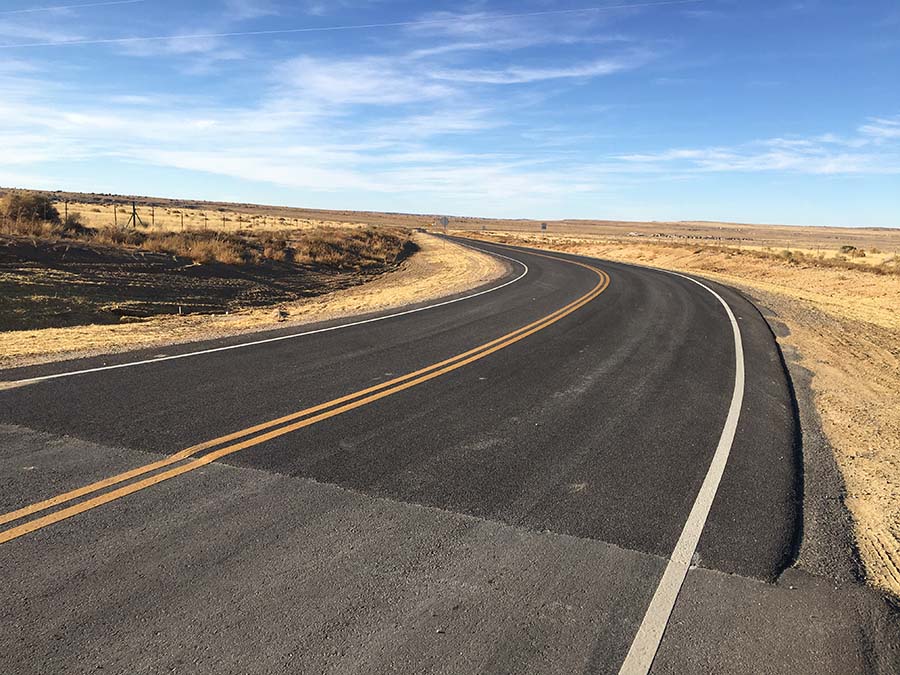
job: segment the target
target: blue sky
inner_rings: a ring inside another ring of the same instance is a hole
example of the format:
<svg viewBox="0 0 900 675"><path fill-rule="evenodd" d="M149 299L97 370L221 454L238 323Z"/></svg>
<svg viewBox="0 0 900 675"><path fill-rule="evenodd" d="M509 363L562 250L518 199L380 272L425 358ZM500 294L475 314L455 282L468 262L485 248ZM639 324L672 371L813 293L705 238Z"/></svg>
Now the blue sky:
<svg viewBox="0 0 900 675"><path fill-rule="evenodd" d="M17 0L0 2L0 185L283 204L296 206L532 218L696 219L836 225L900 226L900 4L895 0L856 2L818 0L700 0L693 2L392 2L385 0L297 0L118 1Z"/></svg>

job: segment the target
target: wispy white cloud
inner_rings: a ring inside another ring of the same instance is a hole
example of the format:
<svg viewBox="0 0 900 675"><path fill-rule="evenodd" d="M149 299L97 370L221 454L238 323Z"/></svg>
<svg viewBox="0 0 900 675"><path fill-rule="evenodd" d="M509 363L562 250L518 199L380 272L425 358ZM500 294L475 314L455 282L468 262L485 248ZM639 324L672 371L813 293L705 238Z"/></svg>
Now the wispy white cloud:
<svg viewBox="0 0 900 675"><path fill-rule="evenodd" d="M859 130L862 135L881 140L900 139L900 116L893 118L871 118L868 123L861 126Z"/></svg>
<svg viewBox="0 0 900 675"><path fill-rule="evenodd" d="M372 130L374 135L394 140L411 139L419 139L448 134L463 134L482 131L506 125L490 108L482 105L477 107L473 106L448 106L436 111L412 113L388 124L382 124Z"/></svg>
<svg viewBox="0 0 900 675"><path fill-rule="evenodd" d="M227 18L232 21L241 21L268 16L276 16L280 14L280 10L276 4L268 0L226 0L224 13Z"/></svg>
<svg viewBox="0 0 900 675"><path fill-rule="evenodd" d="M411 68L400 59L385 57L366 57L350 60L341 60L303 56L288 61L277 68L275 77L283 89L320 101L336 104L360 104L393 105L445 98L453 94L453 89Z"/></svg>
<svg viewBox="0 0 900 675"><path fill-rule="evenodd" d="M517 84L560 79L586 79L608 75L636 68L646 63L649 55L636 55L629 57L622 57L596 60L588 62L555 67L540 67L512 66L502 69L453 69L437 70L432 73L435 78L460 82L491 84Z"/></svg>
<svg viewBox="0 0 900 675"><path fill-rule="evenodd" d="M900 145L876 143L866 136L882 140L900 138L900 124L894 126L893 120L875 119L873 123L860 127L863 136L844 138L834 134L827 134L806 138L773 138L732 146L670 149L658 152L617 155L614 160L624 162L624 170L673 173L684 172L784 172L817 175L900 174Z"/></svg>
<svg viewBox="0 0 900 675"><path fill-rule="evenodd" d="M122 53L136 57L203 57L205 63L210 63L210 59L217 61L237 60L245 57L245 51L231 46L225 41L219 38L206 37L189 40L177 39L126 42L116 46Z"/></svg>
<svg viewBox="0 0 900 675"><path fill-rule="evenodd" d="M7 43L13 43L29 41L40 42L53 42L84 39L84 34L66 25L60 25L60 21L50 22L29 15L21 17L0 19L0 42Z"/></svg>
<svg viewBox="0 0 900 675"><path fill-rule="evenodd" d="M109 102L114 105L126 105L143 106L152 105L154 102L154 97L147 95L123 94L121 95L114 95L109 98Z"/></svg>
<svg viewBox="0 0 900 675"><path fill-rule="evenodd" d="M305 14L316 16L326 16L340 12L349 9L365 9L379 4L383 4L388 0L300 0L296 3Z"/></svg>
<svg viewBox="0 0 900 675"><path fill-rule="evenodd" d="M490 202L515 196L524 204L550 194L558 196L587 189L593 184L584 168L554 168L518 154L471 150L465 152L434 146L429 140L441 134L477 134L498 123L489 108L448 107L434 112L416 108L404 114L395 110L383 123L344 122L333 112L375 99L371 90L357 86L350 95L335 95L328 84L316 90L318 102L276 86L266 100L244 107L222 108L195 103L182 112L172 112L167 100L123 94L118 107L74 97L61 109L44 105L37 85L32 92L23 91L17 100L0 102L0 113L11 132L0 134L0 169L19 166L24 176L29 166L50 162L111 159L136 162L318 192L359 191L395 195L425 193Z"/></svg>
<svg viewBox="0 0 900 675"><path fill-rule="evenodd" d="M508 52L528 49L543 46L595 46L603 44L632 43L632 38L618 34L597 34L575 35L564 32L549 30L533 31L526 35L517 35L505 38L496 37L492 39L435 41L433 45L418 48L410 52L409 56L413 58L424 58L449 54L469 52Z"/></svg>

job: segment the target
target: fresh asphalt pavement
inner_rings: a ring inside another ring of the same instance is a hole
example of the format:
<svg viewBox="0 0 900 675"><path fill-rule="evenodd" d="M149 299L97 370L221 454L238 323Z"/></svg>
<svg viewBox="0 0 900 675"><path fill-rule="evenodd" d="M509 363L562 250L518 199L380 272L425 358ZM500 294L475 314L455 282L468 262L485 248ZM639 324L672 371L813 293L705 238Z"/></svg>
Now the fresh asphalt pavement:
<svg viewBox="0 0 900 675"><path fill-rule="evenodd" d="M586 296L598 283L598 273L570 261L594 264L609 276L609 286L588 303L538 331L481 358L348 411L252 445L198 468L0 544L0 661L10 673L104 672L616 672L624 660L704 480L728 415L736 368L732 328L716 296L689 279L657 270L479 243L477 247L511 257L503 288L450 304L355 326L229 350L38 381L0 391L0 513L6 513L130 469L164 459L190 446L388 382L509 334ZM689 571L653 664L653 672L894 672L900 662L898 616L881 597L860 585L836 585L792 566L802 533L802 451L791 390L772 332L755 307L734 290L710 284L728 304L740 325L747 381L734 443ZM247 337L0 372L0 381L10 382L247 342ZM57 506L0 527L1 530L64 508ZM297 333L288 328L251 339Z"/></svg>

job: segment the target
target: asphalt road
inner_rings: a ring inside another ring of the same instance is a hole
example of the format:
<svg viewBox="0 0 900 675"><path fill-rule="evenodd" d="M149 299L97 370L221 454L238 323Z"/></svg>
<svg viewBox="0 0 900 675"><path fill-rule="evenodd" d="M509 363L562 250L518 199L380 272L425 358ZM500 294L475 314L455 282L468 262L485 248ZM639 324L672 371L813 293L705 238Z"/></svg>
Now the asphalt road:
<svg viewBox="0 0 900 675"><path fill-rule="evenodd" d="M894 673L900 666L900 623L887 601L864 587L813 576L792 566L802 533L802 449L791 389L770 329L755 307L733 290L656 270L477 243L477 247L510 257L508 277L456 302L330 330L342 322L253 336L259 344L236 347L248 337L0 372L0 381L21 383L0 391L0 515L0 595L0 670L10 673L131 672L537 672L617 672L638 644L649 650L653 672ZM659 600L676 577L674 607ZM653 620L666 630L653 640Z"/></svg>

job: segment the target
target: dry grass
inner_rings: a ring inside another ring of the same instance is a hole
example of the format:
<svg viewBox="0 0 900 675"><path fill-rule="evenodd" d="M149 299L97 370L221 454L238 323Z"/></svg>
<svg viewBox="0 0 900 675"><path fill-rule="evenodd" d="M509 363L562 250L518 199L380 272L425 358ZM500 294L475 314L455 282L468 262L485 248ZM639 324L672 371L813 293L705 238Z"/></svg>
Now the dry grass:
<svg viewBox="0 0 900 675"><path fill-rule="evenodd" d="M235 233L239 231L263 232L270 231L296 231L326 227L370 227L374 226L411 227L420 225L418 218L409 223L402 215L395 218L356 218L349 212L342 216L329 217L328 213L302 211L285 215L292 210L273 210L247 205L235 205L170 202L166 200L145 200L136 204L135 211L138 217L137 225L132 224L132 204L118 197L94 202L69 200L68 205L58 200L54 203L60 213L76 214L82 224L93 229L130 229L146 232L206 232ZM10 220L0 227L0 231L8 231ZM163 203L152 206L147 201Z"/></svg>
<svg viewBox="0 0 900 675"><path fill-rule="evenodd" d="M900 274L867 268L850 260L823 262L816 256L785 256L773 251L694 244L687 246L672 242L603 241L597 238L560 237L506 233L486 233L478 236L493 240L665 268L701 275L741 289L775 312L791 331L789 336L778 341L802 354L802 364L813 373L812 385L815 404L846 485L846 503L854 519L856 541L869 582L900 598Z"/></svg>
<svg viewBox="0 0 900 675"><path fill-rule="evenodd" d="M320 226L294 235L293 239L289 240L290 232L277 233L263 240L266 249L289 251L296 262L311 264L339 269L351 267L355 269L365 269L393 262L399 258L406 249L406 235L400 235L398 231L368 228L362 229L334 229ZM287 241L291 242L291 247L287 248L282 245Z"/></svg>
<svg viewBox="0 0 900 675"><path fill-rule="evenodd" d="M796 265L824 267L863 271L870 271L880 274L900 274L900 256L892 252L883 251L874 246L867 251L846 244L837 249L816 249L793 247L774 250L770 247L750 246L743 247L729 246L719 246L720 250L752 255L766 259L779 259ZM682 246L691 246L689 243Z"/></svg>
<svg viewBox="0 0 900 675"><path fill-rule="evenodd" d="M257 264L266 259L339 269L367 269L393 263L409 252L409 238L407 233L396 228L346 227L327 227L322 225L300 230L238 230L234 232L154 230L129 227L87 226L80 214L70 213L66 222L55 222L19 219L8 223L6 230L9 234L45 240L60 240L169 254L190 259L199 263L221 263L231 265Z"/></svg>
<svg viewBox="0 0 900 675"><path fill-rule="evenodd" d="M313 209L234 203L209 202L89 193L44 193L54 200L60 213L64 213L64 202L68 201L69 212L79 211L88 226L97 228L114 224L123 225L128 219L134 201L141 219L151 229L181 230L183 219L185 231L211 229L228 232L244 229L306 229L323 225L433 227L437 221L437 215L386 213ZM769 248L774 251L789 249L817 256L841 255L840 247L850 245L867 254L856 262L868 262L881 256L896 256L900 250L900 230L883 228L819 227L692 221L635 222L602 220L547 220L550 234L584 237L646 239ZM489 230L539 234L541 222L527 219L509 220L450 216L450 229L472 231ZM872 249L884 252L873 255Z"/></svg>

